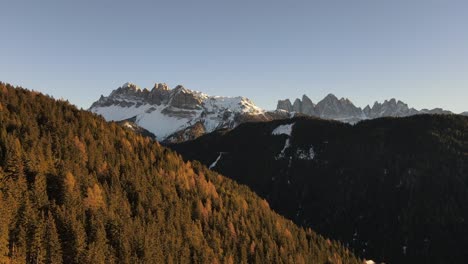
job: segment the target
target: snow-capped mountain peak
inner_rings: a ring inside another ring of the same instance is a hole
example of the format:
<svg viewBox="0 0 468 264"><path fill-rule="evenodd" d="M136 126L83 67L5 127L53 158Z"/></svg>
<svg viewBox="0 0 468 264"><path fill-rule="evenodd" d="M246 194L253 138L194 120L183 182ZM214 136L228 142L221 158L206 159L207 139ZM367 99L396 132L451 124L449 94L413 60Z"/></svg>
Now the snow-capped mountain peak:
<svg viewBox="0 0 468 264"><path fill-rule="evenodd" d="M264 115L265 111L255 105L250 99L243 97L210 96L198 91L191 90L179 85L171 90L166 83L156 83L151 90L141 88L131 83L126 83L113 91L108 97L103 96L90 107L90 111L102 115L106 120L113 121L131 120L140 126L155 134L158 140L174 141L187 140L219 128L231 128L242 122L252 120L264 120L269 118Z"/></svg>

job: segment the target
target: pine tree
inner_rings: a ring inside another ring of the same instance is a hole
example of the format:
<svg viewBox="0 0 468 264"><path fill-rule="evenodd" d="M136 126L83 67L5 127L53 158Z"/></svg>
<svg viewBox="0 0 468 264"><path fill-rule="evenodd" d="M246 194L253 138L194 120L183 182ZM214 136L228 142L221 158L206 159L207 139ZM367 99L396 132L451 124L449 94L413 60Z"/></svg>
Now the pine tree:
<svg viewBox="0 0 468 264"><path fill-rule="evenodd" d="M45 259L46 251L44 245L45 245L44 241L45 233L45 220L43 216L39 217L41 218L37 217L31 221L29 229L28 239L28 243L27 258L28 263L43 263Z"/></svg>
<svg viewBox="0 0 468 264"><path fill-rule="evenodd" d="M44 241L45 243L45 252L46 250L45 259L45 264L58 264L63 262L62 258L62 254L61 245L54 218L49 211L47 218L46 228Z"/></svg>
<svg viewBox="0 0 468 264"><path fill-rule="evenodd" d="M106 258L107 259L109 255L107 241L106 232L101 218L91 215L89 217L90 233L88 237L89 243L89 247L87 256L89 263L107 263ZM89 214L93 214L90 211Z"/></svg>
<svg viewBox="0 0 468 264"><path fill-rule="evenodd" d="M9 207L12 205L9 205L7 200L4 196L2 192L0 190L0 263L9 263L10 259L8 255L9 255L9 225L12 217L11 214L12 209Z"/></svg>
<svg viewBox="0 0 468 264"><path fill-rule="evenodd" d="M45 175L42 173L38 173L35 177L34 181L33 192L34 199L33 199L38 209L43 209L48 205L49 199L47 193L47 184Z"/></svg>
<svg viewBox="0 0 468 264"><path fill-rule="evenodd" d="M17 139L13 139L11 144L7 145L6 165L4 170L4 174L3 181L10 179L16 179L25 177L24 170L24 162L23 164L21 145L20 141L16 138Z"/></svg>
<svg viewBox="0 0 468 264"><path fill-rule="evenodd" d="M31 222L34 217L33 210L30 202L27 196L22 196L21 203L16 216L12 224L10 231L10 255L13 261L26 262L28 259L29 247L28 247L30 239Z"/></svg>

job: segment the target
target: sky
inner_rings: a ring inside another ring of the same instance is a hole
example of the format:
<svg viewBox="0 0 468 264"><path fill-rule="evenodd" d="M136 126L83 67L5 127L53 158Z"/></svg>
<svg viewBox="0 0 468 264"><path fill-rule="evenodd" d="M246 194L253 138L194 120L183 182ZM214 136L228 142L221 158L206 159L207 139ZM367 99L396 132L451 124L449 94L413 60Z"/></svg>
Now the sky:
<svg viewBox="0 0 468 264"><path fill-rule="evenodd" d="M80 0L38 1L0 0L0 80L68 100L78 106L86 109L103 94L107 95L127 81L151 89L156 82L164 82L173 88L180 83L187 88L213 95L248 97L264 109L274 109L278 99L295 98L307 94L315 103L331 92L339 97L347 97L360 107L390 98L397 98L418 109L440 107L457 112L468 111L468 0L332 0L282 1L272 0L160 1Z"/></svg>

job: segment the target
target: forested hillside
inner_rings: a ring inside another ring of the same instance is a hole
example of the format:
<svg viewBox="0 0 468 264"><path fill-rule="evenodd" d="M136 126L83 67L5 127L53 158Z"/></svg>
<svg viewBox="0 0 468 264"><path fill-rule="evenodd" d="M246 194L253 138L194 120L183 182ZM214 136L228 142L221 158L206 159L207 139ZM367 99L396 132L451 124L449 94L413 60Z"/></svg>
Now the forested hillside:
<svg viewBox="0 0 468 264"><path fill-rule="evenodd" d="M309 229L304 230L273 212L266 201L257 197L250 189L209 170L198 162L184 162L178 155L149 139L138 135L91 113L79 110L65 101L57 101L38 93L0 83L0 263L254 263L362 263L342 245L319 236Z"/></svg>
<svg viewBox="0 0 468 264"><path fill-rule="evenodd" d="M325 236L340 240L360 256L389 263L468 263L468 157L468 117L456 115L420 115L404 118L386 118L364 121L354 125L311 118L301 118L263 123L244 124L231 131L221 131L203 136L193 141L171 146L189 160L198 160L217 171L243 184L250 186L257 194L266 199L274 210L303 226L312 228Z"/></svg>

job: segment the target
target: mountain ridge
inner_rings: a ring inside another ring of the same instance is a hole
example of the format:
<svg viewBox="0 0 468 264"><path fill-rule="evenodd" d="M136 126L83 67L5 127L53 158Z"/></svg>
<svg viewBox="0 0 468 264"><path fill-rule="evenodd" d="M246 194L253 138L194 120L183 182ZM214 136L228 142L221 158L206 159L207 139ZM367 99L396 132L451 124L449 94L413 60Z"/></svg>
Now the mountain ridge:
<svg viewBox="0 0 468 264"><path fill-rule="evenodd" d="M113 91L107 96L101 95L98 101L94 102L88 110L101 115L108 121L118 121L131 124L149 132L159 141L167 144L196 139L200 136L218 129L231 129L245 122L271 121L301 115L315 116L324 119L331 119L354 124L363 120L389 116L401 117L427 113L432 114L450 114L451 112L439 108L418 110L411 108L404 102L394 99L386 100L382 103L376 102L363 108L357 107L347 98L338 98L333 94L329 94L316 104L304 93L301 99L297 98L293 103L288 99L278 101L276 110L269 111L256 106L250 99L240 96L235 97L211 96L198 91L188 89L181 85L177 85L172 90L166 83L156 83L152 89L142 88L132 83L128 82Z"/></svg>
<svg viewBox="0 0 468 264"><path fill-rule="evenodd" d="M216 129L225 128L232 128L243 122L252 121L264 121L287 117L287 114L276 111L268 112L256 106L250 99L241 96L235 97L210 96L200 92L187 89L179 84L174 89L170 89L166 84L156 83L151 90L140 88L132 83L126 83L110 93L107 97L103 96L89 107L89 111L102 115L107 121L119 121L133 119L134 123L153 133L159 141L171 142L189 140Z"/></svg>
<svg viewBox="0 0 468 264"><path fill-rule="evenodd" d="M282 110L288 112L295 112L318 117L325 119L331 119L351 123L355 123L362 120L379 118L382 117L404 117L419 114L454 114L450 111L439 108L418 110L411 108L405 103L394 98L386 100L382 103L375 101L372 107L368 105L363 108L355 106L348 98L342 98L338 99L334 94L330 93L316 104L315 104L304 94L301 99L297 98L292 105L290 99L279 100L277 104L277 110Z"/></svg>

